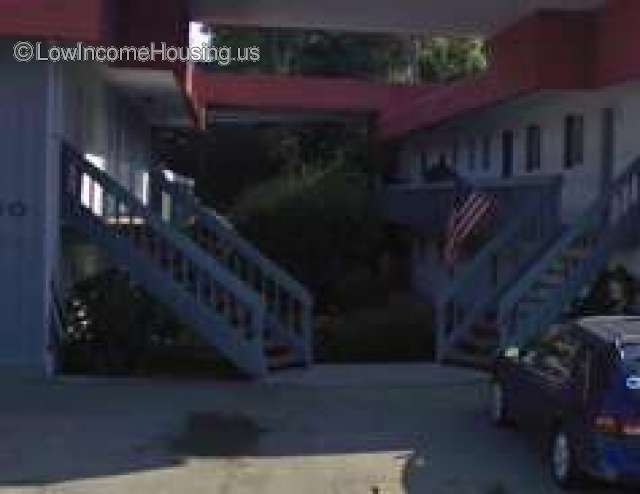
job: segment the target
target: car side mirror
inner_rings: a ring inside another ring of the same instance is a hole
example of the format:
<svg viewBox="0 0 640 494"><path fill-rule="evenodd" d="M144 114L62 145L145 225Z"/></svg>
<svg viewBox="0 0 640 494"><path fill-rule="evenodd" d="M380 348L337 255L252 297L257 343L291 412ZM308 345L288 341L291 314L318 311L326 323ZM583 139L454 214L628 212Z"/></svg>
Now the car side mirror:
<svg viewBox="0 0 640 494"><path fill-rule="evenodd" d="M517 347L509 347L504 350L503 354L504 358L513 361L519 361L521 356L520 349Z"/></svg>

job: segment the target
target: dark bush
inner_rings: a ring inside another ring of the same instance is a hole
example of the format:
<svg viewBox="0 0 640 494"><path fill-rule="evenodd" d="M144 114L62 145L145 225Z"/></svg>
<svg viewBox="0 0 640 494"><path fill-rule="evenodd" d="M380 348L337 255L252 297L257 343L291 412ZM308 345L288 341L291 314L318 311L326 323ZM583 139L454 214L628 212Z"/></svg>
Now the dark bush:
<svg viewBox="0 0 640 494"><path fill-rule="evenodd" d="M131 283L126 273L116 270L110 270L77 284L70 293L66 314L67 319L60 344L61 370L67 373L83 373L117 375L146 375L151 374L192 375L229 374L231 367L214 350L158 303L137 286Z"/></svg>
<svg viewBox="0 0 640 494"><path fill-rule="evenodd" d="M324 314L318 318L316 333L316 358L322 362L400 362L433 360L435 347L431 312L428 306L408 295L392 295L382 304L359 309L352 312L341 314Z"/></svg>

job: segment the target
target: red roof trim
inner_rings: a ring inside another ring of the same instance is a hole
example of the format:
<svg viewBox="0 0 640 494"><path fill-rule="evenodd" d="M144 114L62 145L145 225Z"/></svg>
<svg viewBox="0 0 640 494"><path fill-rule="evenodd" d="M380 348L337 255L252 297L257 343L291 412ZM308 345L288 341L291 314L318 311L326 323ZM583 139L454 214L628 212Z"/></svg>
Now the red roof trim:
<svg viewBox="0 0 640 494"><path fill-rule="evenodd" d="M322 77L266 75L262 74L221 74L196 70L194 74L193 87L193 94L199 106L212 107L243 108L266 111L282 110L357 113L377 113L410 101L433 90L437 85L409 86L374 83L354 79Z"/></svg>
<svg viewBox="0 0 640 494"><path fill-rule="evenodd" d="M379 119L379 138L393 139L415 130L432 127L463 114L501 103L507 100L545 89L585 89L593 87L593 39L595 35L596 18L593 13L575 12L553 12L543 11L520 22L494 37L490 44L493 58L491 70L483 76L461 81L436 90L395 110L384 112Z"/></svg>

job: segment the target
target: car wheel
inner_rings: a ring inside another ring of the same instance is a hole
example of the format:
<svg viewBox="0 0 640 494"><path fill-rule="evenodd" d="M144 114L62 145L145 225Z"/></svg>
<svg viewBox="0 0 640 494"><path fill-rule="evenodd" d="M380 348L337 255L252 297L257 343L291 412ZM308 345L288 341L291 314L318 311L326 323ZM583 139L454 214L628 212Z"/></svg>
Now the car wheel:
<svg viewBox="0 0 640 494"><path fill-rule="evenodd" d="M491 384L491 398L490 409L491 419L494 424L498 426L503 426L508 424L509 420L504 386L498 380L494 380Z"/></svg>
<svg viewBox="0 0 640 494"><path fill-rule="evenodd" d="M580 471L576 462L575 449L570 435L564 427L560 427L554 432L549 450L549 460L551 472L554 480L561 487L567 489L575 486L580 477Z"/></svg>

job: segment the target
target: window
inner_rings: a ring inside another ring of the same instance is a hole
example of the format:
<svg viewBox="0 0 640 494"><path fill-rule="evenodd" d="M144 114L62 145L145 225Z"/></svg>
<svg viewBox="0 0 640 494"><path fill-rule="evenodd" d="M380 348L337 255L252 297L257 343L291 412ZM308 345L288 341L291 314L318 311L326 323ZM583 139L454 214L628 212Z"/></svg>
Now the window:
<svg viewBox="0 0 640 494"><path fill-rule="evenodd" d="M103 187L95 183L87 174L82 176L82 183L81 198L83 206L90 208L96 215L102 215L104 203ZM106 162L104 156L92 154L85 154L84 158L87 161L99 170L104 171L106 167Z"/></svg>
<svg viewBox="0 0 640 494"><path fill-rule="evenodd" d="M491 166L491 158L492 160L491 151L492 141L491 136L486 136L483 138L482 149L482 166L485 171L490 170Z"/></svg>
<svg viewBox="0 0 640 494"><path fill-rule="evenodd" d="M577 359L582 346L581 341L573 332L569 327L560 324L552 326L549 332L542 339L536 349L537 353L534 367L548 379L559 382L565 382L571 379Z"/></svg>
<svg viewBox="0 0 640 494"><path fill-rule="evenodd" d="M514 161L514 147L515 135L512 130L507 130L502 133L502 179L511 179L513 175Z"/></svg>
<svg viewBox="0 0 640 494"><path fill-rule="evenodd" d="M428 153L424 150L420 152L420 167L421 173L423 180L426 180L426 177L429 171L428 154Z"/></svg>
<svg viewBox="0 0 640 494"><path fill-rule="evenodd" d="M456 170L458 166L459 144L457 137L454 141L453 145L452 156L452 167Z"/></svg>
<svg viewBox="0 0 640 494"><path fill-rule="evenodd" d="M584 159L584 117L580 115L568 115L565 120L565 155L564 160L566 169L570 169L583 163Z"/></svg>
<svg viewBox="0 0 640 494"><path fill-rule="evenodd" d="M468 149L468 166L469 170L474 170L476 166L476 156L477 152L476 145L476 140L472 138L470 140L469 138Z"/></svg>
<svg viewBox="0 0 640 494"><path fill-rule="evenodd" d="M427 167L428 167L428 155L427 151L424 150L420 152L420 160L421 166L423 169Z"/></svg>
<svg viewBox="0 0 640 494"><path fill-rule="evenodd" d="M541 169L541 128L537 125L532 125L527 128L526 149L526 170L530 172Z"/></svg>

